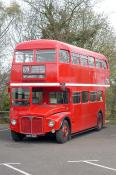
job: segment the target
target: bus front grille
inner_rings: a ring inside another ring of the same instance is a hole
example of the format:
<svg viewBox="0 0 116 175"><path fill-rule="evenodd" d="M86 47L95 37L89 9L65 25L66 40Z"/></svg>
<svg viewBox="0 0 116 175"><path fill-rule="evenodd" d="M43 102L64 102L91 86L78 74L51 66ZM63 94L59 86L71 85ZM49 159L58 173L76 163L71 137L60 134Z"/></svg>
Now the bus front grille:
<svg viewBox="0 0 116 175"><path fill-rule="evenodd" d="M43 122L42 118L36 117L22 117L20 120L20 129L21 133L28 134L33 134L34 136L34 134L38 135L43 133Z"/></svg>

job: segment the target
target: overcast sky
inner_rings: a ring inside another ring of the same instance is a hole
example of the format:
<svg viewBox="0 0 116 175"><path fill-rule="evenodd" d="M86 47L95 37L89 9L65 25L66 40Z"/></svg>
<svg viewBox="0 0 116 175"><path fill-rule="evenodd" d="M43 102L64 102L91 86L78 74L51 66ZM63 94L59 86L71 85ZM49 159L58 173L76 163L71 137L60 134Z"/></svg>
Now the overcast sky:
<svg viewBox="0 0 116 175"><path fill-rule="evenodd" d="M115 32L116 30L116 0L101 0L104 2L99 3L96 8L96 11L105 13L109 18L112 26L115 28Z"/></svg>
<svg viewBox="0 0 116 175"><path fill-rule="evenodd" d="M104 13L109 17L111 24L115 29L116 31L116 0L98 0L98 2L103 1L97 5L96 8L95 8L97 12L103 12ZM13 1L13 0L2 0L4 4L5 3L9 3ZM20 3L21 4L22 0L14 0L16 1ZM22 4L23 6L24 4L25 3Z"/></svg>

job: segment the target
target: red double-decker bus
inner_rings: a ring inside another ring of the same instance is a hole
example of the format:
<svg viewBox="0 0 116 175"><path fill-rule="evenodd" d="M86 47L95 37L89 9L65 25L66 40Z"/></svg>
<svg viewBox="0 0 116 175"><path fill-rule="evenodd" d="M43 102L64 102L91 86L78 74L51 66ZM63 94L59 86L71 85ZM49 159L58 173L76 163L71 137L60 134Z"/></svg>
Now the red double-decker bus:
<svg viewBox="0 0 116 175"><path fill-rule="evenodd" d="M61 42L53 40L33 40L18 44L15 49L11 72L10 85L10 123L11 133L13 140L18 141L23 140L27 135L35 136L44 135L48 133L52 133L56 136L56 140L60 143L68 141L72 134L88 130L89 129L95 128L98 130L102 129L102 128L105 123L105 89L110 86L109 79L109 67L107 59L104 55L84 49L71 45Z"/></svg>

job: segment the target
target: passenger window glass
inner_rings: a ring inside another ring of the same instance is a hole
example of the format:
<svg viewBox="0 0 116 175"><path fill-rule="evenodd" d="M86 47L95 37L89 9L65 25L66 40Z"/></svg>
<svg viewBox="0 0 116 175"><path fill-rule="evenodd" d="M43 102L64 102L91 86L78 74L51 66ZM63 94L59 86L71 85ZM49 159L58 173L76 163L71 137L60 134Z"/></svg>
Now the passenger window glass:
<svg viewBox="0 0 116 175"><path fill-rule="evenodd" d="M88 57L88 62L89 66L94 67L95 66L94 63L94 58L92 57Z"/></svg>
<svg viewBox="0 0 116 175"><path fill-rule="evenodd" d="M74 92L73 95L73 103L75 104L76 103L80 103L80 93L78 92Z"/></svg>
<svg viewBox="0 0 116 175"><path fill-rule="evenodd" d="M29 105L29 101L30 93L29 88L13 88L12 91L12 104L15 106L22 106Z"/></svg>
<svg viewBox="0 0 116 175"><path fill-rule="evenodd" d="M38 88L32 88L32 103L35 104L41 104L43 101L43 92Z"/></svg>
<svg viewBox="0 0 116 175"><path fill-rule="evenodd" d="M97 99L98 101L102 101L103 100L102 95L102 91L98 91L97 94Z"/></svg>
<svg viewBox="0 0 116 175"><path fill-rule="evenodd" d="M80 65L87 66L87 57L82 55L81 56L81 60L80 58L81 63L82 64Z"/></svg>
<svg viewBox="0 0 116 175"><path fill-rule="evenodd" d="M101 68L101 61L98 59L96 59L96 66L97 68Z"/></svg>
<svg viewBox="0 0 116 175"><path fill-rule="evenodd" d="M50 104L68 104L68 93L66 92L50 92L49 94L49 98Z"/></svg>
<svg viewBox="0 0 116 175"><path fill-rule="evenodd" d="M53 49L49 50L37 50L36 53L36 58L37 62L55 62L56 60L56 51Z"/></svg>
<svg viewBox="0 0 116 175"><path fill-rule="evenodd" d="M69 63L70 61L70 59L69 52L65 50L60 50L59 53L59 61L62 63Z"/></svg>
<svg viewBox="0 0 116 175"><path fill-rule="evenodd" d="M34 56L32 55L34 55L32 50L28 50L24 51L16 51L15 54L15 61L18 63L29 62L33 62L33 60Z"/></svg>
<svg viewBox="0 0 116 175"><path fill-rule="evenodd" d="M82 103L84 103L88 102L88 92L87 91L83 91L82 94Z"/></svg>
<svg viewBox="0 0 116 175"><path fill-rule="evenodd" d="M72 64L79 64L80 62L80 55L75 53L73 53L71 54L72 58Z"/></svg>
<svg viewBox="0 0 116 175"><path fill-rule="evenodd" d="M90 92L90 101L92 102L96 101L96 96L97 98L96 92Z"/></svg>
<svg viewBox="0 0 116 175"><path fill-rule="evenodd" d="M103 69L107 69L107 65L106 61L103 60L102 63L102 67Z"/></svg>

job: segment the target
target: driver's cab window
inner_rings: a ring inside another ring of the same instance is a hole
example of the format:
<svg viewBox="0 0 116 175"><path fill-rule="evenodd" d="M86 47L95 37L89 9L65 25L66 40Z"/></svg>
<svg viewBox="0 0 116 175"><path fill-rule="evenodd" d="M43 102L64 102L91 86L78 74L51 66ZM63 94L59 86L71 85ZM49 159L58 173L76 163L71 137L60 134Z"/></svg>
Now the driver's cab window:
<svg viewBox="0 0 116 175"><path fill-rule="evenodd" d="M43 91L39 88L34 87L33 89L32 87L32 104L41 104L43 101Z"/></svg>

